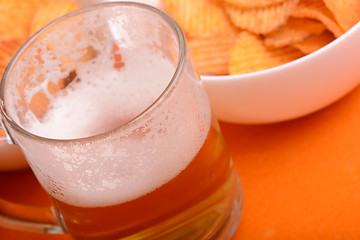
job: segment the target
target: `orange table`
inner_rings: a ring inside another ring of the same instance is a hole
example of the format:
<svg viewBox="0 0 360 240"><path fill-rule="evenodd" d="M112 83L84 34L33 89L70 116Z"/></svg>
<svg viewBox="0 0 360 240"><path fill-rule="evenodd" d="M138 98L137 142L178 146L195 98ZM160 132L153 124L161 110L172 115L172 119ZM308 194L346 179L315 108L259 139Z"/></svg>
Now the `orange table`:
<svg viewBox="0 0 360 240"><path fill-rule="evenodd" d="M360 86L343 99L319 112L299 119L277 124L250 126L220 123L231 153L242 182L245 195L245 200L243 216L233 240L262 239L342 239L360 239ZM0 173L0 197L33 204L48 204L48 200L30 171L18 173ZM12 231L0 228L0 239L53 240L70 240L69 236L48 236L40 234L31 234Z"/></svg>

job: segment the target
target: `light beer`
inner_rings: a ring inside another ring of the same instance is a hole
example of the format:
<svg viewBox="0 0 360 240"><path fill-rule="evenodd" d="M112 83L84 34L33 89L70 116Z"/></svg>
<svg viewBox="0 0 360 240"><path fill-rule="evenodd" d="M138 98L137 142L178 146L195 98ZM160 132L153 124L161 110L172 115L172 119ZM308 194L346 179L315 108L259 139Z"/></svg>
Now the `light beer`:
<svg viewBox="0 0 360 240"><path fill-rule="evenodd" d="M6 112L26 133L10 129L11 134L23 150L31 168L42 186L51 195L64 228L76 239L205 239L230 238L238 221L241 210L237 177L218 125L212 114L207 94L194 69L183 34L174 21L154 8L127 3L115 3L94 8L69 18L57 26L48 29L31 44L28 51L23 52L11 73L14 80L7 83Z"/></svg>
<svg viewBox="0 0 360 240"><path fill-rule="evenodd" d="M170 181L153 191L143 196L121 204L104 207L77 207L58 201L57 202L69 232L78 239L130 239L145 235L144 239L152 239L171 229L164 239L195 239L205 233L210 234L222 224L227 216L222 216L221 212L225 210L229 211L235 196L234 188L235 182L234 170L230 167L230 159L221 135L217 127L212 127L206 141L197 155L182 172ZM176 225L187 221L186 227ZM201 215L204 211L206 214Z"/></svg>

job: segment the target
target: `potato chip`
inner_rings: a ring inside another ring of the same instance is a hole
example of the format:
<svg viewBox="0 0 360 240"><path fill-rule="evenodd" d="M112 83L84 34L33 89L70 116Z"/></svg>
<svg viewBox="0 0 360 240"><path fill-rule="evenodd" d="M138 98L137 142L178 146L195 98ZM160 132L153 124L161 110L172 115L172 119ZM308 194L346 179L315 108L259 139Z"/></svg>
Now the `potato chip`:
<svg viewBox="0 0 360 240"><path fill-rule="evenodd" d="M204 36L215 34L223 35L235 33L236 29L232 26L226 14L223 10L222 4L221 0L163 0L164 9L177 21L187 37Z"/></svg>
<svg viewBox="0 0 360 240"><path fill-rule="evenodd" d="M296 59L317 50L342 34L358 20L360 0L323 0L296 0L162 0L162 6L179 24L184 31L198 71L202 75L220 75L246 73L270 68ZM9 0L0 0L0 72L2 71L16 50L28 37L53 20L81 6L74 0L29 0L25 1ZM51 94L55 94L73 80L69 79L61 79L58 83L48 84L48 89ZM96 55L92 48L82 49L84 53L79 61L88 61ZM120 54L116 52L114 56L116 68L124 66ZM48 42L49 50L54 47L54 42ZM66 58L62 69L67 69ZM37 97L41 100L43 96L40 92ZM43 61L39 52L38 61ZM173 55L177 57L177 52Z"/></svg>
<svg viewBox="0 0 360 240"><path fill-rule="evenodd" d="M115 62L113 66L115 69L119 69L123 67L125 64L122 60L121 50L119 46L115 43L113 45L113 54L114 62Z"/></svg>
<svg viewBox="0 0 360 240"><path fill-rule="evenodd" d="M337 23L334 17L327 7L326 6L323 1L315 0L301 0L297 7L295 9L291 16L293 17L304 18L309 18L321 21L336 37L338 37L344 33L344 32Z"/></svg>
<svg viewBox="0 0 360 240"><path fill-rule="evenodd" d="M51 81L49 81L47 85L47 92L53 95L56 95L60 90L59 86L53 82Z"/></svg>
<svg viewBox="0 0 360 240"><path fill-rule="evenodd" d="M33 16L36 9L42 2L38 0L19 1L15 0L0 0L0 40L7 40L23 38L28 36L30 22Z"/></svg>
<svg viewBox="0 0 360 240"><path fill-rule="evenodd" d="M228 74L229 55L230 49L235 40L235 36L222 36L216 35L214 36L207 36L199 38L191 39L188 44L196 66L198 71L202 75L224 75Z"/></svg>
<svg viewBox="0 0 360 240"><path fill-rule="evenodd" d="M329 31L324 31L323 33L316 35L312 36L312 37L300 42L293 44L294 47L298 49L305 54L309 54L316 51L321 48L325 46L334 40L335 40L335 38L333 34Z"/></svg>
<svg viewBox="0 0 360 240"><path fill-rule="evenodd" d="M50 105L50 100L42 90L41 90L32 96L29 106L29 108L34 114L38 119L42 118L45 114L47 110L49 103Z"/></svg>
<svg viewBox="0 0 360 240"><path fill-rule="evenodd" d="M96 56L96 51L92 46L88 46L88 47L84 49L80 49L79 51L83 52L83 54L78 60L82 62L87 62L95 58Z"/></svg>
<svg viewBox="0 0 360 240"><path fill-rule="evenodd" d="M265 44L268 46L277 47L281 47L292 44L292 43L304 40L314 35L319 34L325 30L324 24L318 21L302 18L290 18L285 25L282 26L278 29L266 35L265 36Z"/></svg>
<svg viewBox="0 0 360 240"><path fill-rule="evenodd" d="M276 29L285 23L292 12L295 8L299 0L287 0L282 3L263 8L253 8L249 9L241 8L231 4L225 4L225 9L228 13L232 22L238 27L259 34L266 34Z"/></svg>
<svg viewBox="0 0 360 240"><path fill-rule="evenodd" d="M46 25L57 18L81 7L81 5L74 1L68 0L56 0L52 1L48 1L44 4L41 5L37 10L30 25L30 35L34 34L35 32L39 30Z"/></svg>
<svg viewBox="0 0 360 240"><path fill-rule="evenodd" d="M25 39L16 39L12 40L0 41L0 77L5 69L5 68L8 63L13 55L17 50L25 41Z"/></svg>
<svg viewBox="0 0 360 240"><path fill-rule="evenodd" d="M230 51L229 74L241 74L259 71L277 66L294 60L299 58L305 55L298 50L290 46L279 48L267 47L261 39L260 37L251 33L245 31L240 33L234 45Z"/></svg>
<svg viewBox="0 0 360 240"><path fill-rule="evenodd" d="M272 5L278 4L283 2L287 0L223 0L227 3L235 5L241 8L261 8L266 7Z"/></svg>
<svg viewBox="0 0 360 240"><path fill-rule="evenodd" d="M334 15L342 30L346 31L348 30L358 22L360 21L360 1L358 0L324 0L325 4L328 8Z"/></svg>
<svg viewBox="0 0 360 240"><path fill-rule="evenodd" d="M63 89L67 87L67 86L73 82L75 82L79 81L79 77L78 79L76 70L73 70L69 72L67 76L61 79L59 79L58 84L59 89Z"/></svg>

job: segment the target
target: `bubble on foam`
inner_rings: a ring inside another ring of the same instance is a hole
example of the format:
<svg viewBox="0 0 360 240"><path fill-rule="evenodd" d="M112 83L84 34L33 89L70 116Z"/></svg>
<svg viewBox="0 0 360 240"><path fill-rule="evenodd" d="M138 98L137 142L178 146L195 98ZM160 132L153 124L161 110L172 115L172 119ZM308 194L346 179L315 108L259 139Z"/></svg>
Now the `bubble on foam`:
<svg viewBox="0 0 360 240"><path fill-rule="evenodd" d="M66 27L55 31L52 36L39 41L37 48L42 48L42 59L46 64L31 74L26 66L31 61L34 67L41 62L30 58L36 51L24 56L21 64L13 72L27 77L29 82L36 81L41 73L44 77L43 82L25 93L24 98L21 93L14 97L7 97L7 109L13 118L18 117L17 122L29 130L39 135L59 139L84 137L116 128L146 109L163 92L175 72L175 67L172 63L173 56L171 52L161 51L161 45L175 45L169 31L168 38L156 36L152 39L129 33L130 38L139 42L135 45L123 45L121 52L125 65L120 69L113 69L114 60L110 54L112 49L114 30L96 28L109 24L100 18L96 19L97 23L92 22L92 17L87 18L83 17L77 31L89 34L80 38L64 35ZM144 195L158 188L172 179L185 169L198 152L206 138L210 128L211 114L205 91L199 82L193 78L190 65L185 67L177 82L167 90L168 95L153 109L124 128L119 128L100 136L85 140L61 141L50 142L43 140L34 142L20 135L16 137L41 184L54 197L69 204L86 207L104 206L126 202ZM28 104L38 91L43 91L50 100L48 110L42 118L38 118L35 114L19 104L22 100ZM54 96L48 90L48 84L67 77L70 71L75 70L79 80L71 83ZM87 62L79 62L85 51L73 51L71 55L66 54L74 45L79 49L87 49L89 45L95 49L96 57ZM144 32L147 36L159 34L167 29L150 19L147 23L162 30ZM140 21L139 16L134 14L129 22ZM129 32L130 25L117 25ZM115 41L123 41L120 37ZM50 46L56 46L49 51Z"/></svg>

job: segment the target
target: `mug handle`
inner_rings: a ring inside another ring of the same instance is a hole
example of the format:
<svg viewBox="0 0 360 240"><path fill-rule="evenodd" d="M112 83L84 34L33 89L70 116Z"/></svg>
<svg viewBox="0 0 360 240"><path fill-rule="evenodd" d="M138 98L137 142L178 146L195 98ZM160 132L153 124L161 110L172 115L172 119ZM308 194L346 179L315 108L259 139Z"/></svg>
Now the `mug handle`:
<svg viewBox="0 0 360 240"><path fill-rule="evenodd" d="M15 203L2 199L0 199L0 225L1 227L18 231L22 231L36 233L60 234L65 232L61 226L60 226L56 216L57 216L53 207L41 207L24 205Z"/></svg>
<svg viewBox="0 0 360 240"><path fill-rule="evenodd" d="M37 233L61 234L66 232L64 227L60 224L61 222L58 214L54 207L45 207L31 206L14 203L0 198L0 226L5 228L19 231L23 231ZM0 118L0 146L7 144L14 144L12 140L7 133L6 128L2 127L3 123Z"/></svg>

